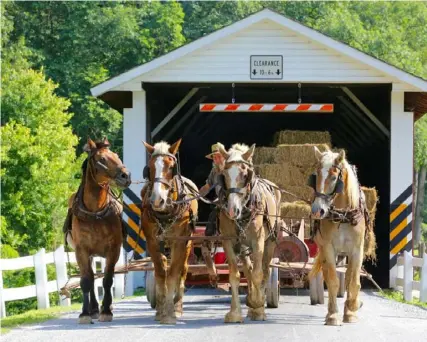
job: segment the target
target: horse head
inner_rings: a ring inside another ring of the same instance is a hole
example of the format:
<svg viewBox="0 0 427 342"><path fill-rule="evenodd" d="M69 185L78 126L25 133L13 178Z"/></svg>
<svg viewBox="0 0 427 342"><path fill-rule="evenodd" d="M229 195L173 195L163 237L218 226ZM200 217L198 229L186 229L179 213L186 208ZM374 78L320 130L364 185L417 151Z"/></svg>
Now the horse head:
<svg viewBox="0 0 427 342"><path fill-rule="evenodd" d="M165 211L168 204L169 191L173 188L173 180L177 173L177 163L176 154L181 143L181 138L171 146L171 145L163 141L157 143L153 146L143 141L147 151L151 156L148 164L144 170L144 178L147 178L152 184L150 203L154 211Z"/></svg>
<svg viewBox="0 0 427 342"><path fill-rule="evenodd" d="M102 187L112 185L122 189L127 188L131 183L131 173L126 168L117 154L109 149L110 145L106 137L101 141L95 142L89 137L84 147L84 151L88 153L88 157L85 166L91 174L94 181Z"/></svg>
<svg viewBox="0 0 427 342"><path fill-rule="evenodd" d="M337 153L329 150L322 152L316 147L314 147L315 155L319 163L316 173L310 176L309 184L315 191L315 197L311 209L314 218L319 219L325 218L328 214L331 206L339 196L343 199L341 206L345 206L351 208L357 207L359 199L358 183L357 178L347 161L345 151L341 150Z"/></svg>
<svg viewBox="0 0 427 342"><path fill-rule="evenodd" d="M222 172L223 180L223 184L226 200L227 215L232 219L240 219L245 204L244 201L249 199L250 189L254 173L252 159L255 148L255 143L251 147L241 144L235 144L227 152L221 145L219 148L219 152L221 153L225 160L224 168Z"/></svg>

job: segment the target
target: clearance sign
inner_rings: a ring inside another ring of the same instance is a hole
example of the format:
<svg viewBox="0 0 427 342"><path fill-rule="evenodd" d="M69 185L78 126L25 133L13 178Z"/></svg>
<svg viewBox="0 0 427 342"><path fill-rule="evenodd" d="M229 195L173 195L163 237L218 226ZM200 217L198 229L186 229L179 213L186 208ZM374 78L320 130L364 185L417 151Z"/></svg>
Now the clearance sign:
<svg viewBox="0 0 427 342"><path fill-rule="evenodd" d="M259 80L264 79L283 79L283 56L279 55L269 55L265 56L261 55L251 55L250 58L250 78Z"/></svg>

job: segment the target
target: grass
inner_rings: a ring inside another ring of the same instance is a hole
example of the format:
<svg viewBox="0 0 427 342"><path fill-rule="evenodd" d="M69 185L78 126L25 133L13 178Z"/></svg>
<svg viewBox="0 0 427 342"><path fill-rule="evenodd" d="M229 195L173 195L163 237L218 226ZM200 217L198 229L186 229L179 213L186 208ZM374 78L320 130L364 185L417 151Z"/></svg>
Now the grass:
<svg viewBox="0 0 427 342"><path fill-rule="evenodd" d="M381 295L386 298L389 299L394 300L399 302L417 306L424 308L427 308L427 303L424 303L420 302L418 298L414 298L412 302L405 301L403 297L403 293L399 291L388 290L384 290L382 294Z"/></svg>
<svg viewBox="0 0 427 342"><path fill-rule="evenodd" d="M24 313L7 317L0 320L1 328L1 333L2 335L14 328L24 324L31 324L43 322L51 319L59 317L61 314L81 309L81 304L77 303L79 304L74 304L69 307L57 306L46 309L36 310L31 310Z"/></svg>
<svg viewBox="0 0 427 342"><path fill-rule="evenodd" d="M70 307L55 306L48 309L35 310L31 310L21 314L10 316L0 320L1 330L1 335L2 335L8 332L13 328L23 325L39 323L44 322L51 319L58 318L62 314L74 311L80 311L82 305L81 303L72 304ZM140 297L145 295L145 289L141 288L137 288L134 292L133 296L126 297L123 299L128 299L133 298ZM117 300L116 302L121 300Z"/></svg>

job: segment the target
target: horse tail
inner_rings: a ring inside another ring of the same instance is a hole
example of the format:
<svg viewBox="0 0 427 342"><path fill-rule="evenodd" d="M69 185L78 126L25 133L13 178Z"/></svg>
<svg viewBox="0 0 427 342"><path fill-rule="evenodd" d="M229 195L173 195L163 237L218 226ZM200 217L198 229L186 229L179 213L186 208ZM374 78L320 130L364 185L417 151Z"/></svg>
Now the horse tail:
<svg viewBox="0 0 427 342"><path fill-rule="evenodd" d="M315 258L313 266L311 270L308 275L308 279L310 280L314 278L318 273L322 271L322 260L324 260L324 257L321 249L319 249L319 251Z"/></svg>

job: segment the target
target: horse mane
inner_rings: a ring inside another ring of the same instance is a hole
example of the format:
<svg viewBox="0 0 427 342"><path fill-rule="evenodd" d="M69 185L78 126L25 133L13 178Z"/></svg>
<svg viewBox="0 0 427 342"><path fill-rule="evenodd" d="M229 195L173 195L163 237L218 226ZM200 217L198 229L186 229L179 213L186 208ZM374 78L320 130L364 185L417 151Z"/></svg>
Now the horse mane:
<svg viewBox="0 0 427 342"><path fill-rule="evenodd" d="M83 177L86 173L88 165L88 159L90 158L86 158L83 162L81 167L82 171L82 172Z"/></svg>
<svg viewBox="0 0 427 342"><path fill-rule="evenodd" d="M239 162L244 161L242 157L243 154L249 150L249 146L248 146L244 144L237 143L232 145L228 152L229 156L227 160L227 162Z"/></svg>
<svg viewBox="0 0 427 342"><path fill-rule="evenodd" d="M167 142L163 141L161 141L152 146L154 147L154 151L152 154L152 156L164 154L168 154L170 153L169 150L170 146Z"/></svg>
<svg viewBox="0 0 427 342"><path fill-rule="evenodd" d="M345 158L342 162L343 170L343 180L345 183L345 193L344 193L347 198L350 208L354 209L359 206L360 193L359 192L359 184L357 176L353 168ZM335 162L339 155L340 154L335 152L329 151L323 152L322 162L322 166L329 168L333 166ZM344 177L346 173L347 177Z"/></svg>
<svg viewBox="0 0 427 342"><path fill-rule="evenodd" d="M360 195L359 184L355 169L351 167L347 160L344 160L343 163L345 170L346 168L347 174L347 180L345 188L345 193L346 193L349 204L351 209L357 208L359 205Z"/></svg>

